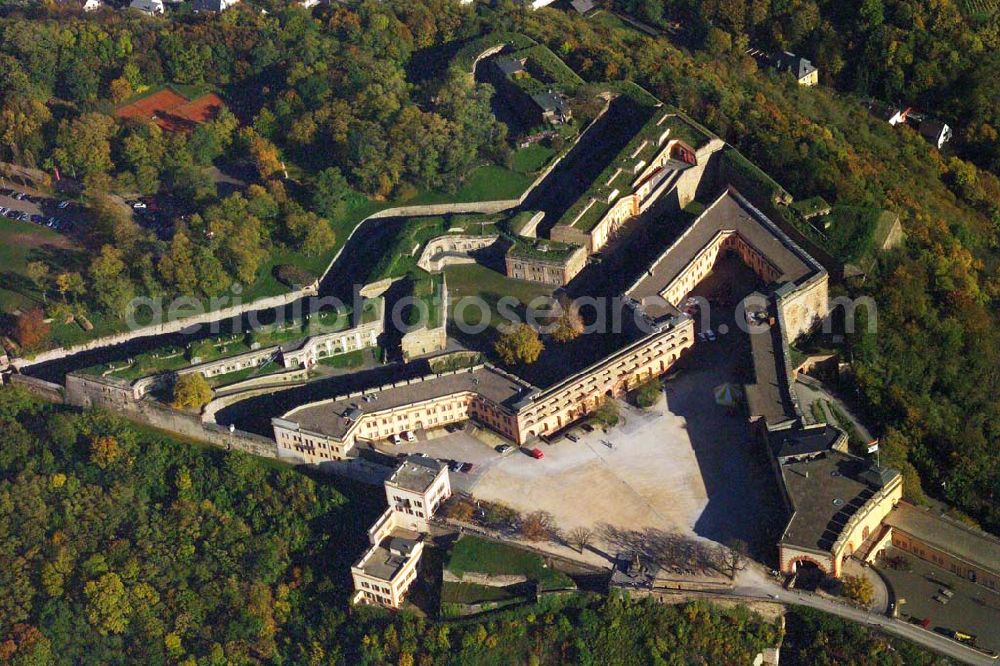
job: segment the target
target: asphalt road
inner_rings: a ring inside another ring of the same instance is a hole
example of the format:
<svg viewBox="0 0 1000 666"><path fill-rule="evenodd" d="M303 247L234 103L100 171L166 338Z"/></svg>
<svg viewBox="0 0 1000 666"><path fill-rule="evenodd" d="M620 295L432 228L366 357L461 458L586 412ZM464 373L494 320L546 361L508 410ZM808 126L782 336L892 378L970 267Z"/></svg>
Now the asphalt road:
<svg viewBox="0 0 1000 666"><path fill-rule="evenodd" d="M997 660L967 646L928 630L901 620L894 619L821 597L815 594L794 590L786 590L756 566L751 565L739 575L739 584L727 595L751 599L777 601L785 604L806 606L830 613L904 639L945 656L968 664L983 665L997 664Z"/></svg>

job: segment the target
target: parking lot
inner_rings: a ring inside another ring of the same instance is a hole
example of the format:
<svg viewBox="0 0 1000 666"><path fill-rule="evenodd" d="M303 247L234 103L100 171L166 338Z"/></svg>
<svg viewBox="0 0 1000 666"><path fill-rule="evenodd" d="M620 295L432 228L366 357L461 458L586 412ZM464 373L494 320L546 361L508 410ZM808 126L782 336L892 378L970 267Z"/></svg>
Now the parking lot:
<svg viewBox="0 0 1000 666"><path fill-rule="evenodd" d="M976 636L976 644L979 648L1000 652L1000 634L996 631L1000 624L1000 595L899 549L889 547L886 552L887 558L904 557L910 567L910 571L898 570L882 565L878 569L888 580L895 594L899 617L918 623L926 619L928 629L941 633L959 631ZM953 595L949 598L941 593L941 589L950 590ZM934 596L947 600L947 604L936 600Z"/></svg>
<svg viewBox="0 0 1000 666"><path fill-rule="evenodd" d="M45 197L9 188L0 188L0 215L8 219L38 224L54 230L68 232L75 227L77 208L75 203Z"/></svg>

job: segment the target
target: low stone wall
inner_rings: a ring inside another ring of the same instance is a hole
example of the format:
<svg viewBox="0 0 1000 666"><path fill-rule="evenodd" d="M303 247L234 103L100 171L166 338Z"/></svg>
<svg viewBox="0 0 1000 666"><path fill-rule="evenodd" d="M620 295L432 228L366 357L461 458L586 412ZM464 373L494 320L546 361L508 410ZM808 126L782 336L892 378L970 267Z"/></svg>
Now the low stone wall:
<svg viewBox="0 0 1000 666"><path fill-rule="evenodd" d="M528 222L520 231L520 235L531 238L537 238L537 228L540 222L545 218L545 211L538 211L532 216Z"/></svg>
<svg viewBox="0 0 1000 666"><path fill-rule="evenodd" d="M255 388L278 386L280 388L286 388L295 382L304 381L309 377L309 370L304 368L296 368L287 371L258 376L246 379L241 381L226 385L220 386L218 390L224 390L228 396L232 392L238 392Z"/></svg>
<svg viewBox="0 0 1000 666"><path fill-rule="evenodd" d="M447 338L446 327L442 325L431 329L422 327L406 333L402 337L401 342L402 354L406 360L440 351L447 347Z"/></svg>
<svg viewBox="0 0 1000 666"><path fill-rule="evenodd" d="M308 287L281 295L250 302L189 317L180 318L169 322L142 327L134 330L103 337L84 343L65 348L54 349L34 356L30 358L16 359L12 362L13 366L19 369L42 363L57 360L85 351L118 345L140 338L179 332L187 328L242 316L246 312L284 307L302 297L316 294L316 283Z"/></svg>
<svg viewBox="0 0 1000 666"><path fill-rule="evenodd" d="M448 203L404 206L386 209L375 213L365 220L393 217L415 217L473 213L484 214L498 213L518 206L522 202L521 198L476 202ZM534 185L525 192L530 192Z"/></svg>
<svg viewBox="0 0 1000 666"><path fill-rule="evenodd" d="M464 572L460 574L456 574L445 568L442 575L443 582L453 582L474 584L492 587L504 587L524 583L528 581L527 576L521 574L505 575L498 575L475 572Z"/></svg>
<svg viewBox="0 0 1000 666"><path fill-rule="evenodd" d="M427 242L417 262L418 267L429 272L438 272L445 266L463 263L474 263L474 259L468 254L489 246L496 242L499 236L477 236L454 234L449 234L432 239Z"/></svg>
<svg viewBox="0 0 1000 666"><path fill-rule="evenodd" d="M203 363L196 364L176 370L176 375L182 375L198 372L207 378L229 373L250 367L256 367L278 352L280 347L276 345L269 347L255 350Z"/></svg>
<svg viewBox="0 0 1000 666"><path fill-rule="evenodd" d="M387 278L364 285L358 292L361 297L372 299L382 296L391 286L394 283L395 279L391 278Z"/></svg>

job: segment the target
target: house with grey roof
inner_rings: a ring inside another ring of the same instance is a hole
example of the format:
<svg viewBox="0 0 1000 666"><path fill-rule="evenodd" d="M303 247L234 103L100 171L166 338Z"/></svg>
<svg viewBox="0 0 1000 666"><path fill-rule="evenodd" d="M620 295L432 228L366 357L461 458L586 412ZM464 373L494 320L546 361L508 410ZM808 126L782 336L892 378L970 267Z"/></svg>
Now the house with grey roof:
<svg viewBox="0 0 1000 666"><path fill-rule="evenodd" d="M135 9L149 15L161 15L165 12L162 0L132 0L128 8Z"/></svg>
<svg viewBox="0 0 1000 666"><path fill-rule="evenodd" d="M933 118L925 117L919 122L918 129L919 133L923 136L940 150L952 137L952 130L948 124L942 121Z"/></svg>
<svg viewBox="0 0 1000 666"><path fill-rule="evenodd" d="M792 74L800 85L809 86L815 86L818 82L818 69L807 59L787 51L785 51L772 56L772 64L775 69L782 72L788 72Z"/></svg>

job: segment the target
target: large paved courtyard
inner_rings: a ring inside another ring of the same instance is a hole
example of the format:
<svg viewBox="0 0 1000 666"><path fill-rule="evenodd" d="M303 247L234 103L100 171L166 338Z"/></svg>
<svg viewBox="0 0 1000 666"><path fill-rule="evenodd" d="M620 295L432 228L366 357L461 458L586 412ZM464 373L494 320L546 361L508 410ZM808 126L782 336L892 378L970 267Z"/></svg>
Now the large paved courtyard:
<svg viewBox="0 0 1000 666"><path fill-rule="evenodd" d="M482 500L501 502L523 512L545 510L552 514L561 530L582 526L594 528L599 537L595 549L614 555L622 545L612 535L641 532L648 529L723 542L735 537L745 540L765 555L782 517L774 511L777 504L775 482L762 452L751 447L744 415L715 403L714 388L733 379L746 341L731 333L716 342L699 342L674 377L665 382L665 398L647 412L621 403L622 422L605 433L599 429L581 434L578 442L563 439L551 444L538 444L546 457L537 461L519 450L502 457L493 448L502 441L488 433L457 432L394 448L393 452L418 451L437 458L474 463L472 473L452 473L452 487Z"/></svg>

